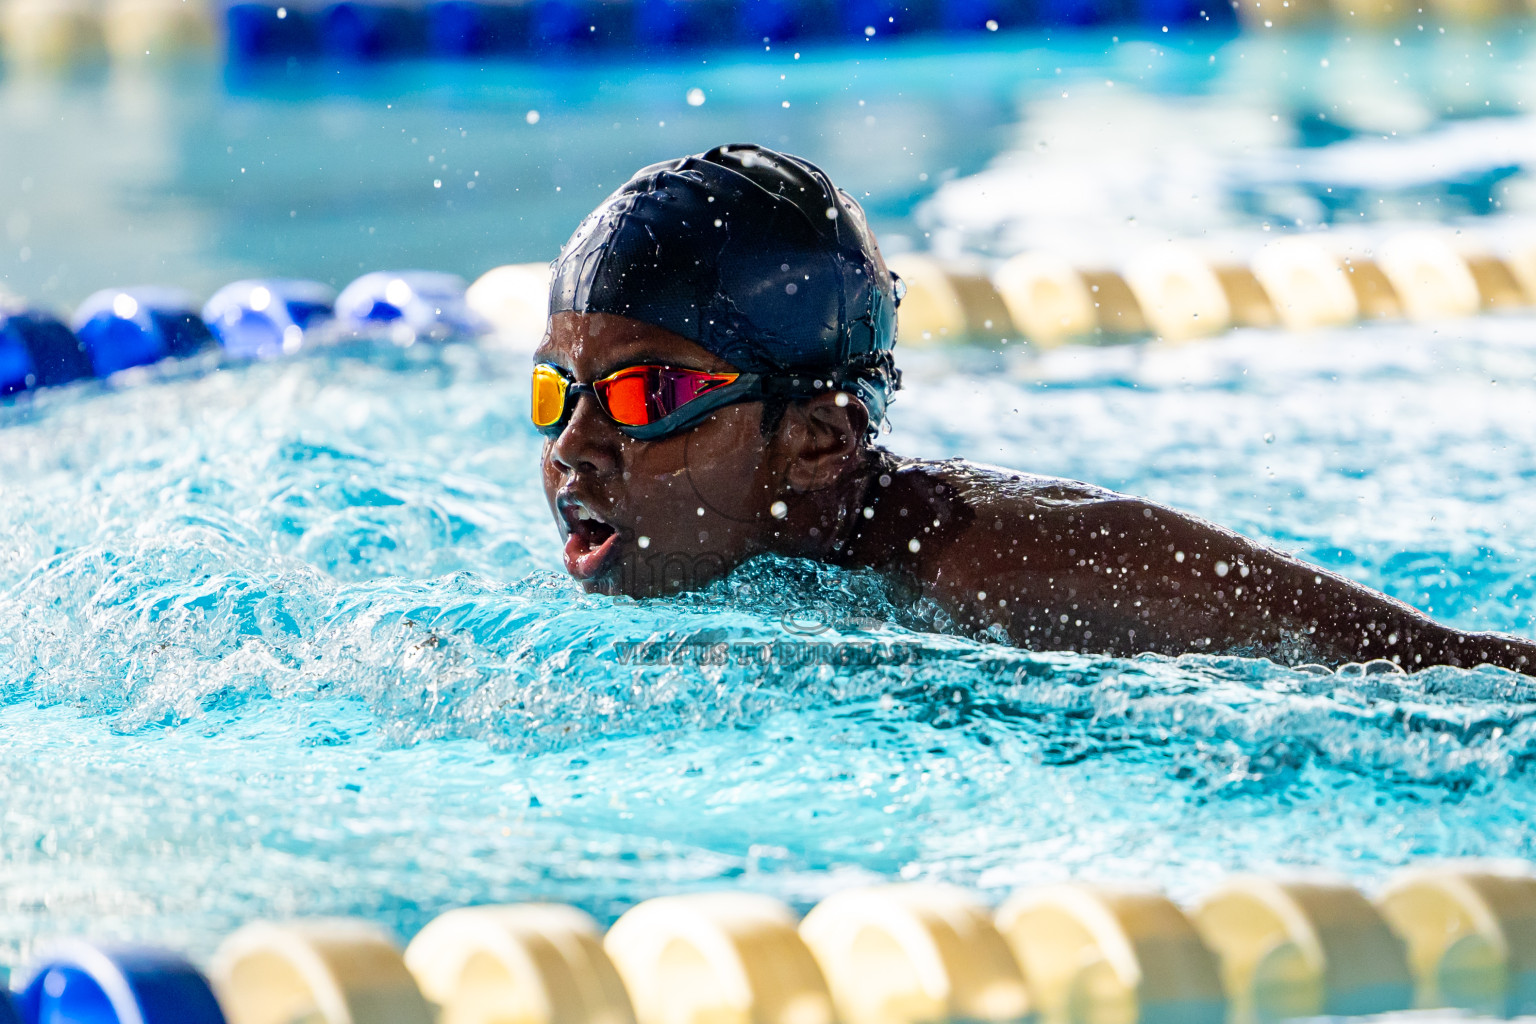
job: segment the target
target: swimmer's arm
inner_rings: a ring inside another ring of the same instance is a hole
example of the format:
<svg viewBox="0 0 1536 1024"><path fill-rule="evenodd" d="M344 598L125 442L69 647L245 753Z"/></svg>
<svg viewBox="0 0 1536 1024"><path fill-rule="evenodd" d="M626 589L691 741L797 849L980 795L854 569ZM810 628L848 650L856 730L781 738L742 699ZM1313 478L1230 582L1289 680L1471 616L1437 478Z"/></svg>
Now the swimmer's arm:
<svg viewBox="0 0 1536 1024"><path fill-rule="evenodd" d="M973 592L955 595L960 617L974 627L1000 626L1013 642L1033 647L1064 647L1129 655L1149 650L1173 655L1191 651L1242 653L1293 663L1313 661L1330 664L1386 658L1410 670L1440 664L1467 667L1487 663L1517 671L1536 671L1536 644L1519 638L1451 630L1409 606L1342 577L1198 519L1137 499L1113 495L1047 508L1034 519L1027 544L1000 546L1000 538L1021 531L988 529L985 521L976 523L968 550L992 547L983 564L995 565L990 588L978 578Z"/></svg>

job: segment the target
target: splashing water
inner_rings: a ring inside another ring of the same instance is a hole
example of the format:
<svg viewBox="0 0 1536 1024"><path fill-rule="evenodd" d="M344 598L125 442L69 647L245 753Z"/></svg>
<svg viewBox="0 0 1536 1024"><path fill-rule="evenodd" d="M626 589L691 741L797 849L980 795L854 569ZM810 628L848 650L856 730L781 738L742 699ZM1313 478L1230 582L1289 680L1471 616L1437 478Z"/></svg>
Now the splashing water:
<svg viewBox="0 0 1536 1024"><path fill-rule="evenodd" d="M331 355L217 371L198 366L47 393L0 417L0 742L0 951L10 960L57 933L150 938L206 953L229 928L257 916L358 912L408 934L441 909L472 902L541 898L575 902L607 918L655 893L726 884L772 892L802 905L851 882L883 877L948 879L998 894L1015 884L1072 877L1149 880L1186 897L1226 870L1321 866L1369 885L1406 860L1447 855L1534 857L1536 682L1500 670L1311 674L1258 661L1200 656L1122 660L1014 649L946 636L888 601L877 580L799 563L757 563L702 593L645 603L583 595L558 569L558 540L536 478L540 438L526 422L525 364L499 354L452 346L426 355ZM894 407L894 450L927 456L961 455L1143 493L1263 537L1468 627L1531 631L1536 452L1529 415L1536 382L1530 318L1431 327L1376 327L1307 336L1243 333L1201 345L905 356L909 385Z"/></svg>

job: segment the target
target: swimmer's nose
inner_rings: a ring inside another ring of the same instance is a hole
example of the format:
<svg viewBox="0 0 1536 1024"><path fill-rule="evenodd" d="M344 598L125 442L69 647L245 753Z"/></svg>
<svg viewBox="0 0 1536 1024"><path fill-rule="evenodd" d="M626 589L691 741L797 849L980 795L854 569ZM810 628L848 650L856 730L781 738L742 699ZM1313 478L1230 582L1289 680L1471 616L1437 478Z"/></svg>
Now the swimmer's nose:
<svg viewBox="0 0 1536 1024"><path fill-rule="evenodd" d="M551 445L550 456L562 470L603 474L617 469L622 436L604 413L592 395L583 393L578 398L569 420Z"/></svg>

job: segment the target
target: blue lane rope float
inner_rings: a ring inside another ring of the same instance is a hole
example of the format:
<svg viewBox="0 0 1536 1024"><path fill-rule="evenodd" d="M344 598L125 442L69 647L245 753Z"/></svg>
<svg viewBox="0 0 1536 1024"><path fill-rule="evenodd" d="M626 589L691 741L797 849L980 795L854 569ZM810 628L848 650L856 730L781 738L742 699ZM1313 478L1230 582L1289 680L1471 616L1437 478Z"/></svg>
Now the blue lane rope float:
<svg viewBox="0 0 1536 1024"><path fill-rule="evenodd" d="M304 9L257 2L230 3L225 12L226 43L231 60L242 63L310 56L320 51L319 27L313 13Z"/></svg>
<svg viewBox="0 0 1536 1024"><path fill-rule="evenodd" d="M35 388L52 386L91 376L92 370L88 357L79 341L67 326L46 312L24 309L7 311L0 307L0 397Z"/></svg>
<svg viewBox="0 0 1536 1024"><path fill-rule="evenodd" d="M466 283L458 275L424 271L381 271L364 275L347 286L336 299L334 311L338 328L367 334L386 327L390 339L409 344L421 338L438 340L455 335L476 335L486 331L486 324L466 303Z"/></svg>
<svg viewBox="0 0 1536 1024"><path fill-rule="evenodd" d="M219 289L203 308L201 316L225 352L232 357L242 359L269 359L294 354L302 347L306 331L333 319L336 292L327 285L311 281L280 279L238 281Z"/></svg>
<svg viewBox="0 0 1536 1024"><path fill-rule="evenodd" d="M146 947L103 947L74 942L41 959L19 995L20 1016L24 1024L225 1024L225 1017L205 977L179 954Z"/></svg>
<svg viewBox="0 0 1536 1024"><path fill-rule="evenodd" d="M169 357L185 357L196 353L213 341L211 333L203 322L190 295L177 289L153 287L99 290L77 308L71 325L88 356L95 376L104 377L126 368L149 365Z"/></svg>
<svg viewBox="0 0 1536 1024"><path fill-rule="evenodd" d="M395 4L342 0L324 7L318 17L321 49L328 57L364 61L416 56L426 52L426 21L420 8Z"/></svg>
<svg viewBox="0 0 1536 1024"><path fill-rule="evenodd" d="M433 55L450 58L477 57L514 52L520 40L527 38L530 28L530 5L505 2L490 3L479 0L435 0L425 6L428 49Z"/></svg>
<svg viewBox="0 0 1536 1024"><path fill-rule="evenodd" d="M10 997L7 993L0 991L0 1024L22 1024L21 1018Z"/></svg>

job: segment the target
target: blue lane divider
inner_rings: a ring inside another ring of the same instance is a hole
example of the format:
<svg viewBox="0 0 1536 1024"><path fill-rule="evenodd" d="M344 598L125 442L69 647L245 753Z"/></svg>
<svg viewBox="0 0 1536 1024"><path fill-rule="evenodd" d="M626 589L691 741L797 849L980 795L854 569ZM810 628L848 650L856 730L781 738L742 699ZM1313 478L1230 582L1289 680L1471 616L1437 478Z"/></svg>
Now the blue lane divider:
<svg viewBox="0 0 1536 1024"><path fill-rule="evenodd" d="M936 0L844 0L841 4L841 20L844 33L852 38L864 33L868 29L874 29L876 37L934 30L940 26L940 3Z"/></svg>
<svg viewBox="0 0 1536 1024"><path fill-rule="evenodd" d="M466 282L457 275L424 271L382 271L364 275L347 286L336 299L335 314L339 327L363 333L383 332L398 343L409 344L420 339L441 339L457 334L478 334L486 328L466 303Z"/></svg>
<svg viewBox="0 0 1536 1024"><path fill-rule="evenodd" d="M464 57L512 53L529 37L532 14L531 5L525 4L479 2L475 0L436 0L425 7L429 51L435 55L446 57Z"/></svg>
<svg viewBox="0 0 1536 1024"><path fill-rule="evenodd" d="M176 289L149 287L104 290L91 295L76 312L71 325L89 357L94 374L102 378L125 368L151 364L167 357L181 357L193 354L213 341L211 333L197 312L195 303L189 295Z"/></svg>
<svg viewBox="0 0 1536 1024"><path fill-rule="evenodd" d="M332 318L336 294L329 286L313 281L273 279L237 281L219 290L202 309L202 318L226 353L240 359L269 359L296 353L303 345L305 331Z"/></svg>
<svg viewBox="0 0 1536 1024"><path fill-rule="evenodd" d="M634 42L639 46L664 48L701 45L720 40L735 19L735 3L731 0L635 0L632 27Z"/></svg>
<svg viewBox="0 0 1536 1024"><path fill-rule="evenodd" d="M146 947L113 948L74 943L59 948L34 967L32 976L21 992L18 1001L22 1024L227 1024L207 980L186 960L175 953Z"/></svg>
<svg viewBox="0 0 1536 1024"><path fill-rule="evenodd" d="M321 48L328 56L361 61L417 55L425 51L427 37L426 20L420 8L382 3L368 3L343 0L325 7L319 15Z"/></svg>
<svg viewBox="0 0 1536 1024"><path fill-rule="evenodd" d="M219 290L199 311L188 293L176 289L151 287L105 289L90 296L72 316L73 330L48 313L20 306L0 304L0 398L85 378L108 376L124 369L192 355L216 345L231 359L270 359L291 355L312 342L310 333L319 328L323 342L336 340L338 335L369 338L405 345L487 334L491 327L468 306L466 281L456 275L425 271L392 271L367 274L351 283L339 296L328 284L294 279L257 279L237 281Z"/></svg>
<svg viewBox="0 0 1536 1024"><path fill-rule="evenodd" d="M258 61L282 57L311 55L320 51L319 26L312 12L299 8L290 8L277 3L240 2L230 5L225 13L229 54L238 61Z"/></svg>
<svg viewBox="0 0 1536 1024"><path fill-rule="evenodd" d="M80 342L67 327L49 314L33 310L0 311L0 397L35 388L66 383L93 374L90 361Z"/></svg>
<svg viewBox="0 0 1536 1024"><path fill-rule="evenodd" d="M1092 25L1214 29L1237 32L1237 18L1231 0L424 0L336 0L321 9L282 6L283 0L236 0L225 9L230 58L236 62L263 61L323 53L334 58L369 61L429 54L452 59L502 55L568 55L594 49L667 48L800 42L815 39L849 42L922 32L969 34L1019 28L1049 29Z"/></svg>

